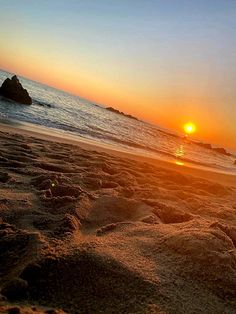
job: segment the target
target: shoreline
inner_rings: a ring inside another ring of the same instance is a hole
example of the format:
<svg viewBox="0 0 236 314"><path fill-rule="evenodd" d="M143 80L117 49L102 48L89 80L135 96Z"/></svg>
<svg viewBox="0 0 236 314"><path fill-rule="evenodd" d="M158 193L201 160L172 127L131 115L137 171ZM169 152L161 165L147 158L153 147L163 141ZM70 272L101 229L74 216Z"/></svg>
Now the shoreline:
<svg viewBox="0 0 236 314"><path fill-rule="evenodd" d="M31 131L6 126L0 128L0 244L1 248L0 275L0 312L7 313L13 308L18 308L18 313L36 314L57 313L65 314L90 313L198 313L202 312L213 313L220 312L235 313L236 307L236 226L235 177L175 165L141 156L115 151L85 143L77 143L46 134L38 134Z"/></svg>
<svg viewBox="0 0 236 314"><path fill-rule="evenodd" d="M103 143L97 143L93 140L88 139L68 134L62 134L61 132L57 132L53 130L51 134L49 134L50 130L48 128L27 123L23 124L16 122L15 125L12 123L7 124L0 122L0 131L18 134L36 138L47 141L73 145L78 146L84 149L89 150L94 150L107 153L116 156L122 157L126 157L134 160L146 162L166 169L170 169L185 174L189 174L194 176L198 176L209 180L218 181L223 181L224 184L236 186L236 175L219 171L202 166L198 166L185 162L184 165L169 161L163 160L142 154L137 154L134 152L130 152L114 147L111 145Z"/></svg>

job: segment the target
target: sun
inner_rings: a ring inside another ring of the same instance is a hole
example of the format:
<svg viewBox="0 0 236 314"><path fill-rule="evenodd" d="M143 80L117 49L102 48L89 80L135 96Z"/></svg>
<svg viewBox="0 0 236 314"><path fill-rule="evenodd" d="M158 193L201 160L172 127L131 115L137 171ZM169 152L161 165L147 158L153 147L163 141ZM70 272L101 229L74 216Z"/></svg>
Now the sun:
<svg viewBox="0 0 236 314"><path fill-rule="evenodd" d="M190 122L186 123L185 123L183 127L186 134L191 134L195 133L196 129L196 125L194 123Z"/></svg>

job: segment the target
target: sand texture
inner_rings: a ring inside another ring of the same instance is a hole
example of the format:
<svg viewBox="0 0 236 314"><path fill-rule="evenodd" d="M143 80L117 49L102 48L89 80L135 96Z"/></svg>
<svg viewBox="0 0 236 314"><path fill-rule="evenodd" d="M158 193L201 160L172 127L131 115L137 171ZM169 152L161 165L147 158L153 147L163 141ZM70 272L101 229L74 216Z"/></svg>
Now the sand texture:
<svg viewBox="0 0 236 314"><path fill-rule="evenodd" d="M178 313L236 313L236 186L224 184L222 180L209 180L156 165L98 151L83 149L79 147L6 132L0 132L0 255L1 313Z"/></svg>

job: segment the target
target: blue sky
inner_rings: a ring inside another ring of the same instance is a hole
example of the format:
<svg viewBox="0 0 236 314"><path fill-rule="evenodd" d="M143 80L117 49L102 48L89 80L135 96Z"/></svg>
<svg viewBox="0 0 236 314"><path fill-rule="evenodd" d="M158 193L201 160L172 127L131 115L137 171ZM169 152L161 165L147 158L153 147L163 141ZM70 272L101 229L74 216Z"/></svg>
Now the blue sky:
<svg viewBox="0 0 236 314"><path fill-rule="evenodd" d="M130 0L111 1L107 0L66 1L58 0L52 1L0 0L0 44L2 48L2 56L0 56L0 67L58 87L98 102L108 104L145 119L175 129L181 128L184 121L188 119L196 121L200 126L199 136L231 143L236 132L235 120L236 82L236 0L230 0L161 0L134 1ZM218 125L228 130L223 136Z"/></svg>

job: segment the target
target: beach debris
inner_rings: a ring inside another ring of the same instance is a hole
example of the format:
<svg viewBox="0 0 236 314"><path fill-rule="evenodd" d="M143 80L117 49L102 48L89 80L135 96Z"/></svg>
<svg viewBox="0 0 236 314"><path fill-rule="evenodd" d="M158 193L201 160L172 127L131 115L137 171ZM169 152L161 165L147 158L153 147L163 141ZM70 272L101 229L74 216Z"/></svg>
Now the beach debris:
<svg viewBox="0 0 236 314"><path fill-rule="evenodd" d="M30 96L29 95L27 90L23 88L16 75L15 75L10 79L8 78L5 80L0 88L0 95L1 95L9 99L17 102L21 104L25 104L30 105L32 104L32 100Z"/></svg>

